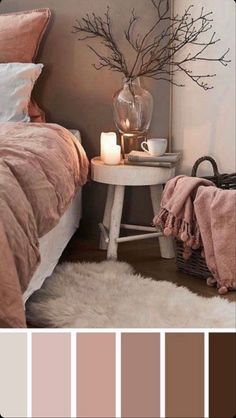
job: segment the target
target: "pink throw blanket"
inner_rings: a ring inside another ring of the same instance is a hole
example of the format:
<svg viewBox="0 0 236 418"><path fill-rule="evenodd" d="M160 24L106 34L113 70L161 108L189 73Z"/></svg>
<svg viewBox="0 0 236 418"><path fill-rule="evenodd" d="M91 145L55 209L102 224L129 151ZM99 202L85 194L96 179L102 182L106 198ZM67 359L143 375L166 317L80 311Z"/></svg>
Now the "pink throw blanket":
<svg viewBox="0 0 236 418"><path fill-rule="evenodd" d="M67 130L55 124L31 123L0 123L0 327L26 327L22 294L26 289L33 274L40 260L39 247L39 238L44 235L56 225L72 200L76 192L77 186L82 185L86 182L88 169L88 161L82 146L78 144L72 134Z"/></svg>
<svg viewBox="0 0 236 418"><path fill-rule="evenodd" d="M217 284L220 294L223 294L230 290L236 289L236 190L222 190L215 187L206 188L201 186L198 190L194 203L194 207L198 224L200 229L205 255L207 265L214 278L208 280L208 284Z"/></svg>
<svg viewBox="0 0 236 418"><path fill-rule="evenodd" d="M235 288L235 253L232 255L235 250L235 240L236 236L235 227L235 201L236 191L224 191L217 189L213 183L208 180L195 177L189 177L181 175L171 180L167 183L163 193L160 210L153 220L154 224L161 227L165 236L172 235L184 242L184 251L183 255L186 260L190 257L193 249L204 247L207 266L215 279L207 281L209 283L217 282L219 289L219 293L224 293L229 289ZM230 243L231 247L230 251L226 251L220 252L223 246L228 247L226 243ZM228 268L223 271L221 267L217 267L219 261L223 266L226 262ZM230 228L226 225L228 221L230 225ZM219 225L222 232L219 234Z"/></svg>
<svg viewBox="0 0 236 418"><path fill-rule="evenodd" d="M199 248L201 244L199 228L194 211L193 203L197 190L199 186L211 186L214 184L207 180L194 177L187 177L183 175L180 175L170 180L169 180L165 187L162 197L160 212L155 217L153 221L155 225L159 225L166 236L172 235L181 240L185 243L185 250L184 255L187 259L191 253L191 248Z"/></svg>

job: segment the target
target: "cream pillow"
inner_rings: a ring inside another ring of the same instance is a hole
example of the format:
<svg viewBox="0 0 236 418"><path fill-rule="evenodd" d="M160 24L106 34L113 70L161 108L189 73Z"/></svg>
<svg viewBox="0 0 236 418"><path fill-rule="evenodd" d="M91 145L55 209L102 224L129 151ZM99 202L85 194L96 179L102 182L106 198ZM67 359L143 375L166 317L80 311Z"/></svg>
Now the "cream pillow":
<svg viewBox="0 0 236 418"><path fill-rule="evenodd" d="M5 63L0 65L0 122L29 122L30 118L28 112L28 107L34 85L42 70L44 64L22 63Z"/></svg>

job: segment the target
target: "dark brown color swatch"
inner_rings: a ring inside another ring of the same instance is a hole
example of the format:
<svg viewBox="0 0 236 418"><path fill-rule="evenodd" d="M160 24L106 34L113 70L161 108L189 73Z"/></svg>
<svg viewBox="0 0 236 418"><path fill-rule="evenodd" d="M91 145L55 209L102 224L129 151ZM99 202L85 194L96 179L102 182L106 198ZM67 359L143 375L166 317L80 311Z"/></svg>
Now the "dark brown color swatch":
<svg viewBox="0 0 236 418"><path fill-rule="evenodd" d="M122 334L122 358L121 377L122 387L121 391L122 417L133 417L137 418L142 417L160 417L160 336L156 333L131 333L129 334Z"/></svg>
<svg viewBox="0 0 236 418"><path fill-rule="evenodd" d="M209 413L210 418L233 418L236 414L236 333L210 333L209 336Z"/></svg>
<svg viewBox="0 0 236 418"><path fill-rule="evenodd" d="M166 334L166 418L192 418L190 417L199 418L204 417L204 335L200 333L173 333L171 334Z"/></svg>

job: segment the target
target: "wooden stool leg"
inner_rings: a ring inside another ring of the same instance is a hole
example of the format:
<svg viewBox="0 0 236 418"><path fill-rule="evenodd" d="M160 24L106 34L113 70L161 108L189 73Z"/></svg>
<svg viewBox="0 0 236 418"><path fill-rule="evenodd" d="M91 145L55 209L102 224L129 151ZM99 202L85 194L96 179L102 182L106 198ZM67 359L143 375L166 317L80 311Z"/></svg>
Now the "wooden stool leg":
<svg viewBox="0 0 236 418"><path fill-rule="evenodd" d="M105 207L103 219L103 225L109 233L111 216L111 212L113 204L114 198L114 196L115 186L111 185L108 185L106 202ZM103 250L107 250L108 246L108 244L105 240L105 237L103 233L101 231L100 236L100 241L99 248Z"/></svg>
<svg viewBox="0 0 236 418"><path fill-rule="evenodd" d="M115 187L114 200L111 213L110 229L109 238L108 250L107 255L107 259L112 259L116 260L117 258L117 252L118 244L116 240L119 237L121 220L123 207L124 196L125 186L117 185Z"/></svg>
<svg viewBox="0 0 236 418"><path fill-rule="evenodd" d="M175 256L173 241L172 237L166 237L162 236L158 238L159 240L160 249L161 255L164 258L174 258ZM152 204L154 215L158 213L160 206L162 190L163 190L162 185L153 185L155 186L150 186L150 189Z"/></svg>

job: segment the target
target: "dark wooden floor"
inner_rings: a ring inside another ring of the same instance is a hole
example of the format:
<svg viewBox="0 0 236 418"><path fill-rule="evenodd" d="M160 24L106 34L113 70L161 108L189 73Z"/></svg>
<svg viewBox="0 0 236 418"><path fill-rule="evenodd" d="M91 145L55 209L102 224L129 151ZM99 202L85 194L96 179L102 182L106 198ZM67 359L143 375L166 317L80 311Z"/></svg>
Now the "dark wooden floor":
<svg viewBox="0 0 236 418"><path fill-rule="evenodd" d="M207 286L205 280L180 273L176 268L175 261L163 259L160 256L157 240L148 240L128 242L120 244L118 255L120 261L125 261L131 264L137 272L147 277L151 277L155 280L164 280L172 282L178 285L185 286L193 292L206 297L210 297L217 296L218 294L216 289ZM96 241L92 241L80 239L78 232L72 239L65 250L61 258L60 262L69 261L75 262L77 261L98 262L104 260L106 257L106 252L98 249L98 244ZM236 300L236 292L229 292L223 297L231 301Z"/></svg>

